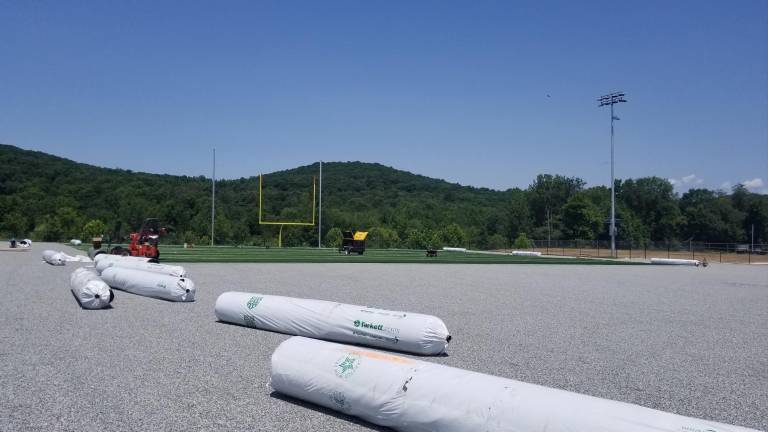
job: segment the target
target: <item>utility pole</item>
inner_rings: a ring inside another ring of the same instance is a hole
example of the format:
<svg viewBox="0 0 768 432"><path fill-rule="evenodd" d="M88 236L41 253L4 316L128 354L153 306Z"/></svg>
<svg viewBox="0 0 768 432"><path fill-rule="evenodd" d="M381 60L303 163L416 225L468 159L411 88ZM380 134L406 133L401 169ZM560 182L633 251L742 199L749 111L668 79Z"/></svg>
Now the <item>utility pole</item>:
<svg viewBox="0 0 768 432"><path fill-rule="evenodd" d="M211 246L214 246L214 242L215 212L215 184L216 178L215 169L216 165L215 152L215 148L213 148L213 161L212 168L213 166L212 181L212 195L211 218Z"/></svg>
<svg viewBox="0 0 768 432"><path fill-rule="evenodd" d="M322 160L319 163L319 199L318 222L318 247L319 249L323 246L321 245L322 241Z"/></svg>
<svg viewBox="0 0 768 432"><path fill-rule="evenodd" d="M619 118L614 115L614 104L619 103L627 102L624 98L625 94L622 92L615 92L603 96L598 99L599 107L610 105L611 109L611 145L610 149L611 157L611 215L610 226L611 248L611 256L616 258L615 240L616 232L615 219L615 215L614 164L614 120L619 120Z"/></svg>
<svg viewBox="0 0 768 432"><path fill-rule="evenodd" d="M754 251L754 224L751 224L751 251Z"/></svg>

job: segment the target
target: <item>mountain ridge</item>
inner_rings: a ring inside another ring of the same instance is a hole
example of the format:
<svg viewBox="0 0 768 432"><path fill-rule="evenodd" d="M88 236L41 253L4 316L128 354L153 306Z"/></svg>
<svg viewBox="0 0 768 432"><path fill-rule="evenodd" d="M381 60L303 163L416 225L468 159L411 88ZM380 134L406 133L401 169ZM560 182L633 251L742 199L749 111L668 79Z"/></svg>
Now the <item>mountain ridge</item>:
<svg viewBox="0 0 768 432"><path fill-rule="evenodd" d="M323 162L323 241L331 247L340 239L339 229L370 229L375 246L420 248L436 244L493 248L510 246L521 235L535 238L607 240L605 225L610 206L610 190L603 186L587 188L580 178L541 174L525 189L497 190L453 183L376 163L356 162ZM157 217L174 229L167 242L210 243L211 181L209 177L150 173L91 165L36 151L0 143L0 234L46 240L64 240L74 237L86 237L93 231L108 233L119 223L135 230L146 217ZM702 241L744 242L753 223L756 228L756 241L765 240L768 221L768 198L736 186L732 194L695 188L678 198L668 180L654 177L616 181L619 239L642 244L650 240L682 240L693 237ZM311 222L318 203L312 201L312 178L318 174L318 163L265 174L260 216L259 211L259 176L216 180L216 244L245 244L266 245L274 243L279 226L259 224L263 221ZM284 244L291 246L317 244L317 228L288 227L284 233Z"/></svg>

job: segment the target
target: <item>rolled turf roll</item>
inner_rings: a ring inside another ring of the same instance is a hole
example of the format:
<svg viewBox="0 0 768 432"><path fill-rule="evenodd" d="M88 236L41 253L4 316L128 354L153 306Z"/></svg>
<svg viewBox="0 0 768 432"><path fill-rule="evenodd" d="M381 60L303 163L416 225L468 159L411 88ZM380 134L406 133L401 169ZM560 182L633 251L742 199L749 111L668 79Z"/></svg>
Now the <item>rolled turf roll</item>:
<svg viewBox="0 0 768 432"><path fill-rule="evenodd" d="M293 336L278 346L271 358L271 387L278 392L403 432L422 432L429 431L452 432L478 431L553 432L678 432L685 431L758 432L751 429L686 417L639 406L526 383L350 346Z"/></svg>
<svg viewBox="0 0 768 432"><path fill-rule="evenodd" d="M107 268L114 266L124 268L129 268L146 271L178 277L185 277L186 273L185 268L181 266L154 263L132 259L101 259L95 263L96 270L100 273L102 272Z"/></svg>
<svg viewBox="0 0 768 432"><path fill-rule="evenodd" d="M698 267L702 262L698 260L678 259L658 258L651 258L650 260L651 264L666 265L675 265L694 266Z"/></svg>
<svg viewBox="0 0 768 432"><path fill-rule="evenodd" d="M327 301L237 292L225 292L218 297L215 307L215 314L219 320L261 329L302 336L370 346L424 355L435 355L443 352L451 338L443 321L434 316L407 312L399 312Z"/></svg>
<svg viewBox="0 0 768 432"><path fill-rule="evenodd" d="M514 256L531 256L538 257L542 256L542 252L528 251L518 251L516 250L512 252L513 257Z"/></svg>
<svg viewBox="0 0 768 432"><path fill-rule="evenodd" d="M72 292L82 307L86 309L98 309L107 307L110 304L114 297L113 293L107 284L95 273L85 268L78 268L70 275L70 287Z"/></svg>
<svg viewBox="0 0 768 432"><path fill-rule="evenodd" d="M149 262L153 259L145 257L136 257L130 256L114 255L105 253L101 253L93 256L93 260L96 264L103 260L124 261L145 262Z"/></svg>
<svg viewBox="0 0 768 432"><path fill-rule="evenodd" d="M190 302L194 300L196 290L193 281L187 278L180 278L172 276L140 270L117 267L108 267L101 274L102 279L113 289L117 289L144 296L180 302Z"/></svg>
<svg viewBox="0 0 768 432"><path fill-rule="evenodd" d="M49 264L59 266L65 265L66 261L64 254L51 250L46 250L42 252L42 256L43 260Z"/></svg>

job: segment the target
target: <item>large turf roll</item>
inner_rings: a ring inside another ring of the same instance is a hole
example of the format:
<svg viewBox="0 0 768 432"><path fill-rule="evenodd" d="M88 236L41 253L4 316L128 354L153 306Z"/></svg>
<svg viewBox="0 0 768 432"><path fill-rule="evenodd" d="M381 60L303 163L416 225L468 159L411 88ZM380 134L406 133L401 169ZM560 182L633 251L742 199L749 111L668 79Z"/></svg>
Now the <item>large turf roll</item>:
<svg viewBox="0 0 768 432"><path fill-rule="evenodd" d="M196 289L193 281L187 278L182 278L145 271L118 267L110 267L101 272L101 277L110 287L121 290L144 296L163 299L171 301L186 302L194 301Z"/></svg>
<svg viewBox="0 0 768 432"><path fill-rule="evenodd" d="M104 253L93 256L93 260L96 264L103 260L120 261L145 262L149 262L153 259L145 257L137 257L129 256L115 255Z"/></svg>
<svg viewBox="0 0 768 432"><path fill-rule="evenodd" d="M70 287L72 292L82 307L86 309L98 309L107 307L113 299L113 293L107 284L95 273L85 268L78 268L70 275Z"/></svg>
<svg viewBox="0 0 768 432"><path fill-rule="evenodd" d="M452 432L480 431L551 432L758 432L751 429L687 417L630 404L593 397L364 349L294 336L278 346L271 358L271 386L278 392L403 432L424 432L429 431Z"/></svg>
<svg viewBox="0 0 768 432"><path fill-rule="evenodd" d="M95 263L96 270L100 273L110 267L114 267L129 268L163 274L178 277L186 277L186 272L185 268L181 266L161 264L134 259L101 259Z"/></svg>
<svg viewBox="0 0 768 432"><path fill-rule="evenodd" d="M701 261L697 260L681 259L657 258L651 258L650 261L651 264L664 265L674 265L691 266L695 266L697 267L701 265Z"/></svg>
<svg viewBox="0 0 768 432"><path fill-rule="evenodd" d="M215 314L219 320L261 329L302 336L370 346L425 355L442 354L451 338L444 323L435 316L406 312L400 312L319 300L297 298L237 292L225 292L218 297L215 307Z"/></svg>
<svg viewBox="0 0 768 432"><path fill-rule="evenodd" d="M527 256L538 257L542 256L542 253L537 251L524 251L514 250L512 253L513 256Z"/></svg>

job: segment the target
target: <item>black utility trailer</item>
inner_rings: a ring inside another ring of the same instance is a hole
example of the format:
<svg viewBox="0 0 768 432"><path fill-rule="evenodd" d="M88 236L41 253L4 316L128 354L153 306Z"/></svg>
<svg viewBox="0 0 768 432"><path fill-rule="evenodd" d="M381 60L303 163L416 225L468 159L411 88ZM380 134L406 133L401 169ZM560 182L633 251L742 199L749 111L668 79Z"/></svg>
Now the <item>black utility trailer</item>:
<svg viewBox="0 0 768 432"><path fill-rule="evenodd" d="M342 243L338 253L343 253L347 255L354 253L361 255L365 252L365 242L368 232L360 231L353 232L351 231L342 231Z"/></svg>

